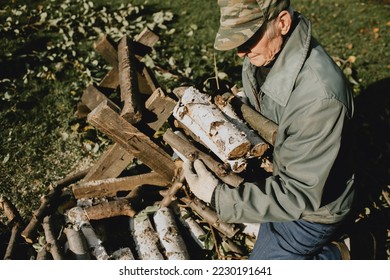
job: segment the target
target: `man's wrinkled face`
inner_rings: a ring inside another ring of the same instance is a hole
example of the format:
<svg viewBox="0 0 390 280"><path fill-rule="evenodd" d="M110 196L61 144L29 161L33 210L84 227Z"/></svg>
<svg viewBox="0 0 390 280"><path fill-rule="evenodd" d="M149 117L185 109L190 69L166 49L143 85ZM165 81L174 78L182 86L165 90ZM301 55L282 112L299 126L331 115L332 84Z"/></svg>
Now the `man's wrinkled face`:
<svg viewBox="0 0 390 280"><path fill-rule="evenodd" d="M277 55L280 51L283 43L283 36L279 33L271 36L265 31L256 34L250 39L242 45L237 48L237 55L243 59L246 55L250 60L251 64L259 67L268 65L275 59Z"/></svg>

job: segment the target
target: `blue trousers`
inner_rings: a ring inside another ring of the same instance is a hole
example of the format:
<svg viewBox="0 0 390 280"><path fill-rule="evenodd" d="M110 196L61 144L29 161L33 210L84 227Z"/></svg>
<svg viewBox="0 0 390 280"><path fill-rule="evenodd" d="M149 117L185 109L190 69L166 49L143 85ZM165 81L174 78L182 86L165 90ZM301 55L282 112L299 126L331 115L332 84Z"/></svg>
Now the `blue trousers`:
<svg viewBox="0 0 390 280"><path fill-rule="evenodd" d="M330 243L339 231L342 224L323 224L315 223L303 220L298 221L262 223L260 227L258 237L249 259L254 260L293 260L342 259L337 247Z"/></svg>

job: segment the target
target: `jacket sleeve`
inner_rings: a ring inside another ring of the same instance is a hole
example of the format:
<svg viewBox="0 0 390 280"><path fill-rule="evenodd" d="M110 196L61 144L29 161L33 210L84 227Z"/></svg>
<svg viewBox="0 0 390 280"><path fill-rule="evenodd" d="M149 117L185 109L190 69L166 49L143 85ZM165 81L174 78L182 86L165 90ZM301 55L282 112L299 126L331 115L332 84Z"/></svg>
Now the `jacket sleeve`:
<svg viewBox="0 0 390 280"><path fill-rule="evenodd" d="M339 101L332 99L324 99L316 102L308 107L283 130L278 132L286 135L277 135L284 141L276 141L274 149L274 174L257 183L244 182L239 188L234 188L224 184L218 185L214 192L216 210L222 220L228 222L241 222L255 223L271 221L288 221L300 219L304 212L311 213L320 208L322 195L327 178L339 151L344 123L347 119L347 110Z"/></svg>

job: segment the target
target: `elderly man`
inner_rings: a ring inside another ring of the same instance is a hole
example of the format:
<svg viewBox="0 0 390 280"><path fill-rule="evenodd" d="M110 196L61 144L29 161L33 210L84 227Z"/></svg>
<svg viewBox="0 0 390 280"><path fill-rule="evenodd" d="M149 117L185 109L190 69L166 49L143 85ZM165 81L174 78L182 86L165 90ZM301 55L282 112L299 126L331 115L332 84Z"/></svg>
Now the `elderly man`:
<svg viewBox="0 0 390 280"><path fill-rule="evenodd" d="M212 203L222 221L234 223L261 223L257 241L249 259L349 259L349 251L343 242L333 242L350 211L354 196L353 173L350 160L350 124L353 113L353 101L349 85L339 68L316 40L311 36L311 23L301 14L294 12L288 0L218 0L221 13L220 26L215 41L215 48L222 51L236 49L238 56L244 58L242 74L244 92L251 105L263 115L279 125L273 151L273 175L266 178L260 178L255 182L245 182L238 188L234 188L219 181L205 166L200 160L195 161L193 167L189 162L185 166L185 176L190 188L195 195L207 202Z"/></svg>

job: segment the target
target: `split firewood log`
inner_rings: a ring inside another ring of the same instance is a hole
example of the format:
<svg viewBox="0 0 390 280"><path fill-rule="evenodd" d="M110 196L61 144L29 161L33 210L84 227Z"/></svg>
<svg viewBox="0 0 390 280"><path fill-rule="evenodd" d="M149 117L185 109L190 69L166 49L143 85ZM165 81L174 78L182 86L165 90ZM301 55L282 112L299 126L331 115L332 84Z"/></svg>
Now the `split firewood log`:
<svg viewBox="0 0 390 280"><path fill-rule="evenodd" d="M72 223L76 228L80 230L84 236L88 246L89 250L94 257L98 260L105 260L109 259L109 255L107 254L106 250L102 244L102 242L95 232L95 231L90 223L85 211L80 207L73 207L66 212L67 217L68 221Z"/></svg>
<svg viewBox="0 0 390 280"><path fill-rule="evenodd" d="M111 197L116 196L118 192L123 191L132 191L137 187L143 185L152 185L164 187L168 185L171 182L169 181L159 174L155 172L148 173L118 178L111 178L86 182L84 181L74 185L72 188L75 198L79 199L83 198L102 197Z"/></svg>
<svg viewBox="0 0 390 280"><path fill-rule="evenodd" d="M124 104L121 115L124 118L132 124L137 123L142 119L142 109L139 97L136 72L135 65L135 61L134 52L131 41L126 37L128 36L123 36L119 43L118 48L118 58L119 76L119 80L121 95L121 99Z"/></svg>
<svg viewBox="0 0 390 280"><path fill-rule="evenodd" d="M189 254L183 239L176 224L174 216L171 209L166 207L160 207L153 216L153 220L161 243L165 250L165 254L168 260L189 260Z"/></svg>
<svg viewBox="0 0 390 280"><path fill-rule="evenodd" d="M88 115L88 121L105 134L121 145L128 151L153 170L163 176L168 180L172 180L175 168L174 163L169 155L160 147L147 136L116 113L108 106L106 102L103 102Z"/></svg>

